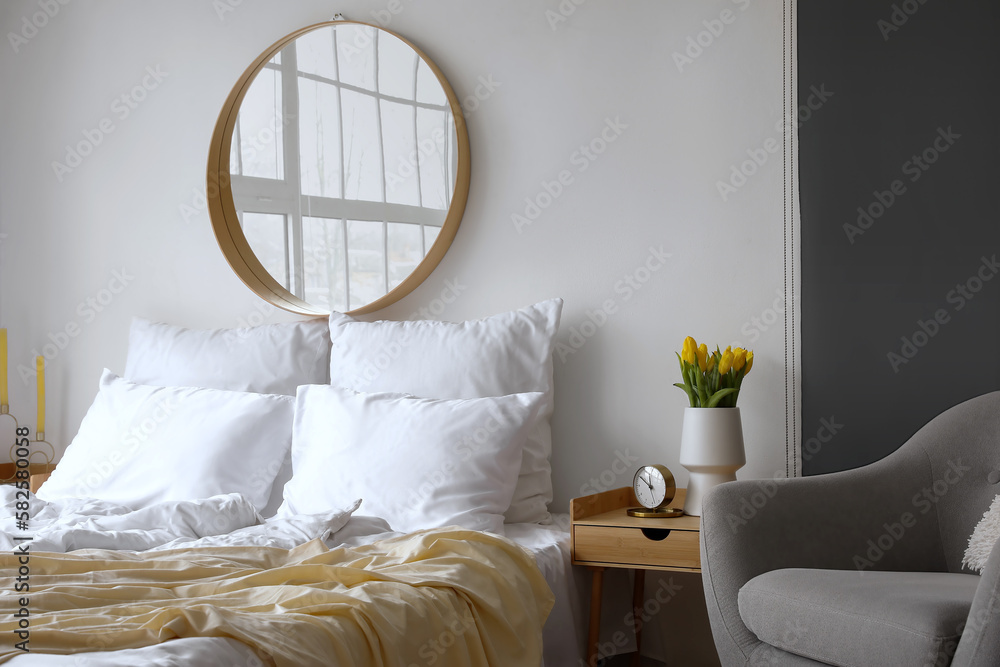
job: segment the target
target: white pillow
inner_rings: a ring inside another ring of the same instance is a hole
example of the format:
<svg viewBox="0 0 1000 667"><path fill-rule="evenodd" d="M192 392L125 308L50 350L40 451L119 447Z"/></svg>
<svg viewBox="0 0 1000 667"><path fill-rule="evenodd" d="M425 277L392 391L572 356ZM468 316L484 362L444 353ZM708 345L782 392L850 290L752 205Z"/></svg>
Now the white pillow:
<svg viewBox="0 0 1000 667"><path fill-rule="evenodd" d="M207 330L195 330L133 317L124 377L132 382L158 386L187 386L294 396L298 385L327 383L329 379L329 325L324 318L243 328ZM274 489L262 514L271 517L282 501L281 492L283 486L291 477L290 458L276 464Z"/></svg>
<svg viewBox="0 0 1000 667"><path fill-rule="evenodd" d="M997 495L989 508L975 528L973 533L970 537L968 547L963 559L963 565L973 571L981 571L985 566L1000 537L1000 495Z"/></svg>
<svg viewBox="0 0 1000 667"><path fill-rule="evenodd" d="M438 321L364 322L337 312L330 315L331 353L330 372L331 384L369 392L397 392L432 398L475 398L541 391L544 397L528 436L513 501L505 513L506 522L546 523L551 520L547 506L552 500L550 419L554 406L552 354L563 302L559 299L551 299L523 309L475 321L455 323Z"/></svg>
<svg viewBox="0 0 1000 667"><path fill-rule="evenodd" d="M198 330L133 318L124 377L135 383L159 386L185 386L294 396L297 385L320 384L328 382L329 354L328 325L324 319L232 329Z"/></svg>
<svg viewBox="0 0 1000 667"><path fill-rule="evenodd" d="M258 510L266 505L279 464L289 453L294 409L293 397L186 387L156 387L131 383L106 370L102 374L97 397L81 423L80 429L49 479L42 485L37 495L46 501L69 497L88 497L114 502L136 509L171 500L193 500L226 493L243 493Z"/></svg>
<svg viewBox="0 0 1000 667"><path fill-rule="evenodd" d="M366 394L334 386L300 386L296 400L292 453L293 476L284 489L285 500L277 516L319 513L346 504L359 497L363 499L359 514L384 518L394 530L406 532L449 525L503 533L503 514L513 494L526 428L545 397L539 392L477 399L426 399L386 393Z"/></svg>

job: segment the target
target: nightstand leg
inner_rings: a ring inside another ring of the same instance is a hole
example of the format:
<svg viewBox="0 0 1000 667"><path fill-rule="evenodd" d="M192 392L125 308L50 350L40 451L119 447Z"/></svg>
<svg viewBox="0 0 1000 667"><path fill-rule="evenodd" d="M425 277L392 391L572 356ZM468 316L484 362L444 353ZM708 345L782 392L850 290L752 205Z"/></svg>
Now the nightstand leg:
<svg viewBox="0 0 1000 667"><path fill-rule="evenodd" d="M639 667L641 659L641 636L643 623L642 618L644 606L644 592L645 570L637 568L634 572L633 607L634 627L636 643L636 651L631 661L632 667Z"/></svg>
<svg viewBox="0 0 1000 667"><path fill-rule="evenodd" d="M591 567L592 573L592 581L588 646L588 667L597 667L601 616L603 574L605 567Z"/></svg>

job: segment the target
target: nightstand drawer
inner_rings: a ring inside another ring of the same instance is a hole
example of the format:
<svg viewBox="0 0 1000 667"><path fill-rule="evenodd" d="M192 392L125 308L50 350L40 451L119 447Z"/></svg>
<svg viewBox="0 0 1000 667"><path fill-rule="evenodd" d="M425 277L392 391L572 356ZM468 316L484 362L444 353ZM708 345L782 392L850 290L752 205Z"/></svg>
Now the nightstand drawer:
<svg viewBox="0 0 1000 667"><path fill-rule="evenodd" d="M639 528L580 525L573 526L573 552L574 562L642 567L700 568L699 532L690 530L647 529L648 536Z"/></svg>

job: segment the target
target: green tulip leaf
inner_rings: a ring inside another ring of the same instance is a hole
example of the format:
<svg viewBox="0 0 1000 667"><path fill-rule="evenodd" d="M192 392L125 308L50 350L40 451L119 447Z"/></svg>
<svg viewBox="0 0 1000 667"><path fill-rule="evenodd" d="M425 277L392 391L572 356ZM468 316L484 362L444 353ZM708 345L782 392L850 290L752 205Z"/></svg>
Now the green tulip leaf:
<svg viewBox="0 0 1000 667"><path fill-rule="evenodd" d="M708 401L706 407L717 407L720 401L730 395L737 391L736 388L729 388L721 389L712 396Z"/></svg>

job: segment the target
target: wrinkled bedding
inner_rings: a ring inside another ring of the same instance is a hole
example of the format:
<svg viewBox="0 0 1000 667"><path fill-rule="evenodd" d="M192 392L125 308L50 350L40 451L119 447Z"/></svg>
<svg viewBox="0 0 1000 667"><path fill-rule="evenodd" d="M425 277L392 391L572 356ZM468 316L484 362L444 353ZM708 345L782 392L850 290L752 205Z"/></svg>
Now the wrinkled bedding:
<svg viewBox="0 0 1000 667"><path fill-rule="evenodd" d="M286 519L263 520L249 501L240 494L227 494L194 501L170 501L135 510L121 504L91 499L68 499L45 501L31 495L28 531L18 530L16 522L16 489L11 486L0 486L0 550L9 551L19 543L14 537L32 535L31 551L65 552L78 549L106 549L139 551L205 546L269 546L289 549L314 539L324 539L344 526L360 504L360 500L350 506L321 514L292 516Z"/></svg>
<svg viewBox="0 0 1000 667"><path fill-rule="evenodd" d="M32 497L30 623L30 664L48 664L39 652L62 654L104 650L117 659L137 659L145 647L178 637L209 639L185 639L188 648L198 641L211 642L212 659L204 664L227 665L226 652L233 652L233 664L246 664L249 650L255 665L408 665L412 664L463 665L539 664L542 649L541 630L554 599L531 554L507 540L477 532L449 528L403 535L385 533L388 538L365 544L384 522L359 517L347 524L357 505L323 515L308 515L264 522L243 497L233 494L192 502L165 503L138 511L98 501L71 500L47 503ZM11 638L17 624L13 616L20 594L15 592L17 536L26 535L12 523L13 487L0 488L0 538L6 554L0 557L0 632ZM0 661L18 665L29 657L6 642L0 647ZM159 650L156 664L195 664L189 661L170 662L169 651ZM345 544L331 549L324 542L339 542Z"/></svg>

